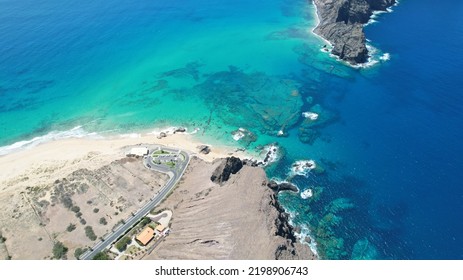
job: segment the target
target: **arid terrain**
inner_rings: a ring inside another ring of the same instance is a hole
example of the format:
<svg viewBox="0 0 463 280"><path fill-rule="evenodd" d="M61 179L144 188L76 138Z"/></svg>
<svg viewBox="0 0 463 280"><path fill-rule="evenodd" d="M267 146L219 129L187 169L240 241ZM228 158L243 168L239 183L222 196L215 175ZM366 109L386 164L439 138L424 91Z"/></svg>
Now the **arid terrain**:
<svg viewBox="0 0 463 280"><path fill-rule="evenodd" d="M153 141L152 137L132 139L110 139L106 140L74 139L56 141L0 157L0 259L74 259L82 253L82 249L90 247L138 209L164 185L167 179L166 175L149 170L143 166L141 159L124 157L128 148L141 143L156 143L174 147L186 146L189 151L196 151L184 176L167 199L153 211L172 210L171 233L144 259L307 259L313 257L308 247L303 246L298 243L273 190L267 187L267 179L262 168L243 165L238 158L232 158L232 164L239 163L241 168L227 174L236 166L228 166L230 158L224 158L242 153L228 148L214 147L205 154L199 153L204 147L182 135L172 135L166 138ZM217 182L210 181L213 174Z"/></svg>
<svg viewBox="0 0 463 280"><path fill-rule="evenodd" d="M110 163L94 170L81 168L69 174L63 174L62 178L46 185L22 187L20 191L4 193L0 194L0 218L2 222L1 231L6 240L4 246L3 258L22 259L44 259L51 258L54 241L60 241L70 250L66 256L70 259L74 258L75 249L90 246L95 243L95 238L101 238L131 213L137 210L151 197L157 192L167 179L167 175L150 171L145 168L140 159L130 158L124 158ZM94 231L94 236L90 235L88 226Z"/></svg>
<svg viewBox="0 0 463 280"><path fill-rule="evenodd" d="M278 234L287 235L292 234L285 223L278 219L282 216L276 207L275 195L267 186L267 179L263 169L256 167L245 166L236 174L232 175L228 181L220 185L211 181L211 176L216 168L221 164L223 160L216 160L212 164L198 159L192 159L183 179L173 193L159 208L166 208L173 211L173 216L170 235L149 255L144 259L273 259L277 258L290 259L310 259L314 258L308 247L303 246L296 242L292 245L289 239Z"/></svg>

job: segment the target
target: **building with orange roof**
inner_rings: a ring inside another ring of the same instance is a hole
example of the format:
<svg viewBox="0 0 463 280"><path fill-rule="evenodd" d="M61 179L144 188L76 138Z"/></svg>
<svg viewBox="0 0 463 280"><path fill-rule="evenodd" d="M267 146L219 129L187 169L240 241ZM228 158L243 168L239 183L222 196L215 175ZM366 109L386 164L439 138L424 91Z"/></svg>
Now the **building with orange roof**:
<svg viewBox="0 0 463 280"><path fill-rule="evenodd" d="M155 230L159 232L160 233L162 233L165 229L166 228L162 225L160 224L156 226Z"/></svg>
<svg viewBox="0 0 463 280"><path fill-rule="evenodd" d="M136 238L136 240L140 242L143 246L146 246L154 237L154 230L151 228L150 227L146 227Z"/></svg>

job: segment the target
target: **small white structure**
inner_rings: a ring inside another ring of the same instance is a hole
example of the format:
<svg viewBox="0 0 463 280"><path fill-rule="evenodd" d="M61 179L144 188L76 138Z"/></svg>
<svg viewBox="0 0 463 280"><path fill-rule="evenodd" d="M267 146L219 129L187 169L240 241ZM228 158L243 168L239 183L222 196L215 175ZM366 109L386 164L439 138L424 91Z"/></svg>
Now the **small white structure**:
<svg viewBox="0 0 463 280"><path fill-rule="evenodd" d="M149 151L147 147L134 147L125 155L130 156L140 156L140 157L148 155Z"/></svg>

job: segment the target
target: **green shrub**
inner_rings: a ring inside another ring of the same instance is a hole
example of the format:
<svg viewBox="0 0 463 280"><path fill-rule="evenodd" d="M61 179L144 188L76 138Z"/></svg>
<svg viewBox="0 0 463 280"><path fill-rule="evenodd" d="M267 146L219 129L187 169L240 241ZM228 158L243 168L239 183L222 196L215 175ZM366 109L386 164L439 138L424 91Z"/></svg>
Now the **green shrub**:
<svg viewBox="0 0 463 280"><path fill-rule="evenodd" d="M86 236L91 240L93 241L97 239L97 237L94 232L92 227L90 226L86 226L85 229Z"/></svg>
<svg viewBox="0 0 463 280"><path fill-rule="evenodd" d="M64 244L63 243L58 241L54 244L52 252L53 252L53 258L56 259L61 259L65 257L68 251L68 248L64 246Z"/></svg>
<svg viewBox="0 0 463 280"><path fill-rule="evenodd" d="M103 252L100 252L94 256L93 259L94 260L111 260L111 258L107 254Z"/></svg>
<svg viewBox="0 0 463 280"><path fill-rule="evenodd" d="M71 232L76 229L76 225L71 223L70 223L68 227L67 226L67 231L70 232Z"/></svg>
<svg viewBox="0 0 463 280"><path fill-rule="evenodd" d="M72 211L76 213L80 212L80 207L78 206L72 206L71 208L71 212Z"/></svg>
<svg viewBox="0 0 463 280"><path fill-rule="evenodd" d="M132 239L127 236L124 237L115 244L116 248L121 252L125 251L127 247L127 245L131 243Z"/></svg>
<svg viewBox="0 0 463 280"><path fill-rule="evenodd" d="M87 251L86 247L85 249L80 248L76 248L74 253L74 257L77 259L79 259L80 256Z"/></svg>
<svg viewBox="0 0 463 280"><path fill-rule="evenodd" d="M107 222L105 218L103 216L101 219L100 217L99 223L103 225L107 225Z"/></svg>
<svg viewBox="0 0 463 280"><path fill-rule="evenodd" d="M70 209L73 205L72 199L68 196L65 196L61 198L61 201L66 208Z"/></svg>
<svg viewBox="0 0 463 280"><path fill-rule="evenodd" d="M141 227L145 227L147 224L151 223L151 219L145 216L141 221L140 224Z"/></svg>

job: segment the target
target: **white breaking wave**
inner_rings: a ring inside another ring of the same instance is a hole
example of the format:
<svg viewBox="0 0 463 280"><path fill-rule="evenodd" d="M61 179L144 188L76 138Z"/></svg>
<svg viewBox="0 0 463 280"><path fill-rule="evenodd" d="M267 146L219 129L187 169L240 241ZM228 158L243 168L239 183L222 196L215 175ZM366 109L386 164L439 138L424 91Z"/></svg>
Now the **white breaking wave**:
<svg viewBox="0 0 463 280"><path fill-rule="evenodd" d="M317 248L317 244L310 230L307 225L303 224L299 225L300 227L300 232L295 232L295 236L299 239L299 242L303 244L308 245L313 254L319 257ZM289 224L294 227L296 226L293 222L296 216L296 212L288 211L285 207L285 212L286 212L290 215Z"/></svg>
<svg viewBox="0 0 463 280"><path fill-rule="evenodd" d="M41 144L53 141L62 139L77 138L91 137L92 138L101 138L103 137L94 132L90 133L85 131L81 126L77 126L67 131L52 131L45 135L32 138L33 139L27 140L19 141L10 145L0 147L0 156L6 155L15 152L25 149L29 149Z"/></svg>
<svg viewBox="0 0 463 280"><path fill-rule="evenodd" d="M307 177L310 171L316 168L316 164L314 160L300 160L293 163L290 169L290 171L288 175L291 177L298 175Z"/></svg>
<svg viewBox="0 0 463 280"><path fill-rule="evenodd" d="M380 56L380 60L382 61L386 61L390 60L390 54L388 53L384 53L384 54Z"/></svg>

